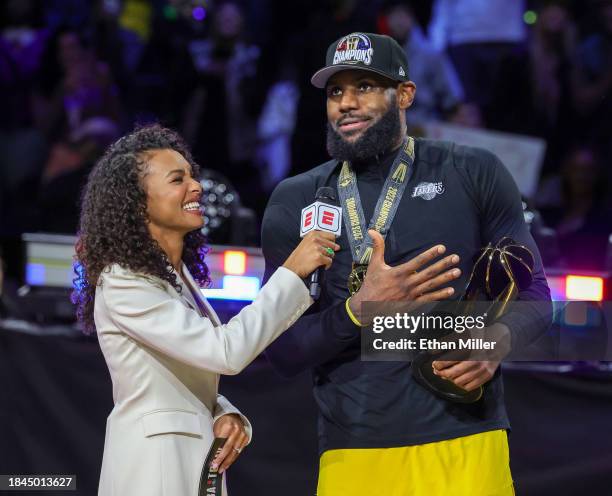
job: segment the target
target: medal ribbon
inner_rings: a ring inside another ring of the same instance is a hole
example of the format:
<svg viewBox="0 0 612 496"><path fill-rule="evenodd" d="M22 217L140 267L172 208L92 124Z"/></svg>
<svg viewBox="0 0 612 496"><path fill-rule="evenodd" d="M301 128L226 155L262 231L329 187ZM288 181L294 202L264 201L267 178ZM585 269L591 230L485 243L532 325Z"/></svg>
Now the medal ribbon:
<svg viewBox="0 0 612 496"><path fill-rule="evenodd" d="M388 232L400 202L413 171L414 154L414 139L408 136L404 140L400 149L391 167L376 205L374 214L366 230L365 218L359 194L356 175L349 162L344 160L338 179L338 191L343 209L343 216L354 264L368 265L373 249L373 243L371 238L367 233L367 229L373 229L379 232L385 239Z"/></svg>

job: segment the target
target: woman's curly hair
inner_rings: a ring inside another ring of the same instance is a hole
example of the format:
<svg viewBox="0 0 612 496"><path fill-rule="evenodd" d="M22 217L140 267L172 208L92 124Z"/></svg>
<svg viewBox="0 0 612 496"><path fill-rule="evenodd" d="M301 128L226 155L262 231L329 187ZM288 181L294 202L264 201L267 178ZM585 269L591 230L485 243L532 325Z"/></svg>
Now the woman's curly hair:
<svg viewBox="0 0 612 496"><path fill-rule="evenodd" d="M199 177L199 166L195 163L187 146L176 132L156 124L142 127L123 137L110 146L91 171L83 194L80 219L80 230L76 248L76 257L73 301L77 306L77 317L87 334L95 333L94 312L95 291L101 272L111 264L117 264L132 271L157 277L170 283L179 292L181 288L168 258L157 242L151 236L147 228L147 196L142 183L147 167L147 151L162 149L171 149L180 153L191 164L193 177ZM199 285L203 287L209 283L209 272L204 260L207 251L204 236L198 229L185 235L182 260Z"/></svg>

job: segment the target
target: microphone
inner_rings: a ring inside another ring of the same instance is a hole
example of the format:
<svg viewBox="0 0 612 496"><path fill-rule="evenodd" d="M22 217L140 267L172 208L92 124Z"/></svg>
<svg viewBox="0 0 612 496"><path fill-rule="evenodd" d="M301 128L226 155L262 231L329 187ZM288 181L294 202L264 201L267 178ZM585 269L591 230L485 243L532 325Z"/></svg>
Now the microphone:
<svg viewBox="0 0 612 496"><path fill-rule="evenodd" d="M314 203L304 208L301 214L300 237L304 237L308 233L313 230L325 231L333 233L336 237L341 235L342 213L342 209L338 204L335 190L330 187L321 187L317 190ZM324 271L322 266L316 269L310 276L309 287L310 296L315 300L319 299Z"/></svg>

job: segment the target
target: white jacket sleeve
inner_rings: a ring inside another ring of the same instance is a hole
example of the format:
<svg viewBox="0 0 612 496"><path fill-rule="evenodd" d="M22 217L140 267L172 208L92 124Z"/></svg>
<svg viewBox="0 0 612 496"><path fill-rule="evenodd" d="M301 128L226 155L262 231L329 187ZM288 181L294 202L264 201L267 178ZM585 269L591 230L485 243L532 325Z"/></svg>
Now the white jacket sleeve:
<svg viewBox="0 0 612 496"><path fill-rule="evenodd" d="M213 418L213 422L215 422L224 415L231 414L236 414L240 416L242 421L244 424L246 433L248 437L247 445L251 442L252 438L252 426L250 422L247 417L240 412L234 405L230 403L228 399L218 393L217 398L217 403L214 410Z"/></svg>
<svg viewBox="0 0 612 496"><path fill-rule="evenodd" d="M187 364L220 374L231 375L239 373L276 338L296 321L312 303L307 289L301 279L291 271L281 266L262 288L254 301L243 309L225 325L215 327L209 318L199 315L150 279L121 269L112 268L110 272L103 272L101 276L101 294L111 320L119 329L135 339L167 355Z"/></svg>

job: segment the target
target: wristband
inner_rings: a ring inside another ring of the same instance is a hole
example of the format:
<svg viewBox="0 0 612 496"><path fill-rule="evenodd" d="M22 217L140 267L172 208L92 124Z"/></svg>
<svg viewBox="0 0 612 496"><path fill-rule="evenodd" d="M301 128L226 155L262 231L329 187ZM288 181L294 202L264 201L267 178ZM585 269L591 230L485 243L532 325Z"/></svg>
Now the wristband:
<svg viewBox="0 0 612 496"><path fill-rule="evenodd" d="M346 299L345 305L346 311L349 317L354 324L360 327L364 327L355 316L351 310L350 307L349 303L351 298L350 297Z"/></svg>

